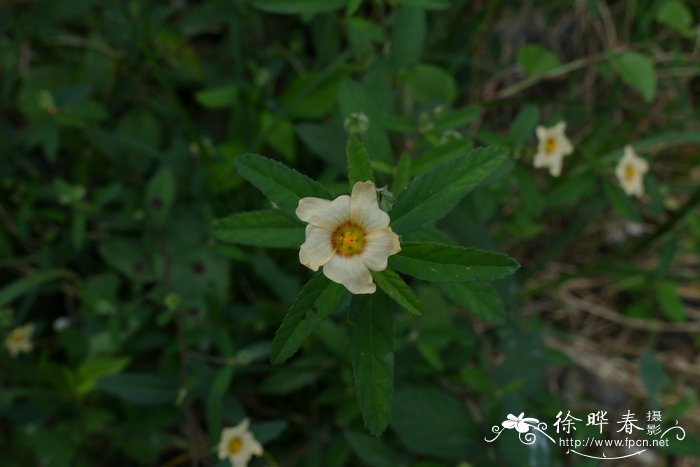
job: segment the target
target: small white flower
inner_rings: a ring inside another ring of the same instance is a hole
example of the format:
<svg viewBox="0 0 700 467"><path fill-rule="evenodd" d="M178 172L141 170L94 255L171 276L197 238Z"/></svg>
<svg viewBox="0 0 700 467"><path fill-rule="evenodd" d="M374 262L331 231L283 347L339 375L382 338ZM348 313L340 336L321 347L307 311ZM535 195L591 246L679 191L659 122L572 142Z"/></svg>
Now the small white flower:
<svg viewBox="0 0 700 467"><path fill-rule="evenodd" d="M355 112L350 114L345 118L344 125L345 130L350 134L358 135L363 134L368 130L369 124L369 119L367 115L363 113L359 112Z"/></svg>
<svg viewBox="0 0 700 467"><path fill-rule="evenodd" d="M558 177L561 173L563 162L563 158L573 152L573 146L565 134L566 126L566 122L558 122L554 127L547 128L540 126L536 127L536 132L538 139L538 151L535 156L533 165L537 168L547 167L551 176Z"/></svg>
<svg viewBox="0 0 700 467"><path fill-rule="evenodd" d="M218 455L219 459L228 459L233 467L246 467L253 455L258 456L262 455L263 449L254 436L249 430L249 420L245 419L234 427L227 427L222 430L220 440L218 447Z"/></svg>
<svg viewBox="0 0 700 467"><path fill-rule="evenodd" d="M507 429L511 429L515 428L519 433L527 433L531 425L536 425L540 420L533 418L524 418L524 411L517 416L517 417L512 414L507 414L507 420L502 422L502 426Z"/></svg>
<svg viewBox="0 0 700 467"><path fill-rule="evenodd" d="M353 188L351 196L343 195L332 201L323 199L308 197L300 200L295 214L303 221L308 223L306 230L306 240L301 246L299 254L300 263L314 271L323 266L323 273L331 280L344 286L353 294L371 294L377 290L369 270L380 271L386 269L389 256L401 251L399 239L389 226L390 219L388 214L379 208L374 182L356 182Z"/></svg>
<svg viewBox="0 0 700 467"><path fill-rule="evenodd" d="M14 358L19 354L23 352L30 352L33 348L31 337L34 329L34 325L30 323L23 326L20 326L11 331L5 340L5 345L9 354Z"/></svg>
<svg viewBox="0 0 700 467"><path fill-rule="evenodd" d="M648 163L645 159L638 157L634 150L631 146L626 145L624 149L624 154L617 165L615 173L622 188L627 195L641 197L644 193L644 186L643 179L649 168Z"/></svg>

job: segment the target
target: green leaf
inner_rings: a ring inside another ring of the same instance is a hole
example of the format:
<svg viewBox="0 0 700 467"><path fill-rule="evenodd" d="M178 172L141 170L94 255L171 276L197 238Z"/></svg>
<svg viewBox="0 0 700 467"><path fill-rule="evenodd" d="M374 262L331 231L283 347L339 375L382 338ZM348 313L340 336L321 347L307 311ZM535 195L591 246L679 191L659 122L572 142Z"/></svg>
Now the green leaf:
<svg viewBox="0 0 700 467"><path fill-rule="evenodd" d="M64 277L70 277L70 272L62 270L47 270L49 271L39 272L15 281L0 289L0 308L4 307L16 299L28 293L33 289L45 283Z"/></svg>
<svg viewBox="0 0 700 467"><path fill-rule="evenodd" d="M210 109L230 108L237 102L238 89L233 85L226 85L219 87L201 90L195 94L195 100L204 107Z"/></svg>
<svg viewBox="0 0 700 467"><path fill-rule="evenodd" d="M465 139L454 140L437 146L423 153L412 162L412 175L417 176L429 172L444 164L464 155L472 146L472 141Z"/></svg>
<svg viewBox="0 0 700 467"><path fill-rule="evenodd" d="M175 403L177 395L177 383L174 379L154 374L146 373L122 373L115 375L110 375L100 378L97 383L96 387L103 392L110 394L137 405L171 405Z"/></svg>
<svg viewBox="0 0 700 467"><path fill-rule="evenodd" d="M375 467L394 467L401 464L397 453L390 448L389 445L380 439L356 432L348 431L345 435L348 443L359 459L363 461L364 465Z"/></svg>
<svg viewBox="0 0 700 467"><path fill-rule="evenodd" d="M534 134L537 123L539 119L539 110L537 106L533 105L527 105L520 111L514 120L509 130L509 136L514 146L522 146L529 137Z"/></svg>
<svg viewBox="0 0 700 467"><path fill-rule="evenodd" d="M479 440L469 412L464 404L439 390L432 388L408 388L397 392L393 407L391 426L401 442L410 452L444 458L461 459L468 458L473 455L475 444L474 440Z"/></svg>
<svg viewBox="0 0 700 467"><path fill-rule="evenodd" d="M287 312L282 323L276 333L271 346L271 359L274 364L282 363L292 356L299 348L307 337L318 327L321 322L335 310L345 295L344 287L329 280L322 274L317 274L302 288L293 304Z"/></svg>
<svg viewBox="0 0 700 467"><path fill-rule="evenodd" d="M550 51L540 46L529 44L520 48L517 55L518 64L523 68L528 77L538 76L546 73L560 66L558 58Z"/></svg>
<svg viewBox="0 0 700 467"><path fill-rule="evenodd" d="M409 182L411 175L411 166L412 162L411 157L408 153L403 153L400 157L397 165L392 185L393 194L401 193L405 188Z"/></svg>
<svg viewBox="0 0 700 467"><path fill-rule="evenodd" d="M348 174L350 189L358 182L370 181L374 182L374 176L371 165L369 156L363 144L356 138L348 140L346 151Z"/></svg>
<svg viewBox="0 0 700 467"><path fill-rule="evenodd" d="M478 118L482 110L478 105L471 105L461 109L449 112L436 118L434 125L434 131L438 133L451 129L465 126L477 118Z"/></svg>
<svg viewBox="0 0 700 467"><path fill-rule="evenodd" d="M450 283L438 284L438 288L451 300L456 304L464 307L470 312L489 322L496 324L502 324L505 320L505 309L503 303L492 285L487 283L473 282L469 283Z"/></svg>
<svg viewBox="0 0 700 467"><path fill-rule="evenodd" d="M399 196L392 210L392 226L397 233L404 233L421 228L434 222L448 214L461 199L489 175L495 171L507 158L507 150L497 147L489 147L469 151L465 156L445 164L432 171L413 180Z"/></svg>
<svg viewBox="0 0 700 467"><path fill-rule="evenodd" d="M396 69L416 65L420 60L423 50L426 33L426 24L425 13L422 8L405 6L398 9L394 18L392 41L392 64Z"/></svg>
<svg viewBox="0 0 700 467"><path fill-rule="evenodd" d="M371 433L377 436L383 432L388 424L391 413L391 404L393 392L394 346L393 312L387 296L380 292L369 295L357 295L353 297L350 315L350 319L353 324L351 335L351 355L356 391L365 425Z"/></svg>
<svg viewBox="0 0 700 467"><path fill-rule="evenodd" d="M156 223L163 223L169 214L172 205L175 199L175 177L171 169L164 164L154 175L149 182L146 189L145 202L148 211Z"/></svg>
<svg viewBox="0 0 700 467"><path fill-rule="evenodd" d="M685 321L685 312L682 300L677 290L676 285L671 282L658 282L655 286L656 297L661 309L670 320L677 322L681 322Z"/></svg>
<svg viewBox="0 0 700 467"><path fill-rule="evenodd" d="M640 375L646 389L654 407L658 407L657 397L662 390L668 385L669 381L663 367L656 357L652 349L648 346L640 362Z"/></svg>
<svg viewBox="0 0 700 467"><path fill-rule="evenodd" d="M330 125L308 124L298 124L295 128L298 135L311 152L330 165L342 172L346 172L346 162L343 157L344 145L347 135L341 126L335 125Z"/></svg>
<svg viewBox="0 0 700 467"><path fill-rule="evenodd" d="M419 279L431 281L481 281L497 279L510 275L519 268L519 264L508 256L495 252L477 249L430 243L406 242L401 245L401 252L388 258L391 267L399 272L413 276Z"/></svg>
<svg viewBox="0 0 700 467"><path fill-rule="evenodd" d="M121 372L129 364L129 358L123 357L119 358L100 358L88 360L81 364L76 373L78 382L76 388L77 394L82 395L86 394L93 390L100 378L109 375Z"/></svg>
<svg viewBox="0 0 700 467"><path fill-rule="evenodd" d="M655 97L657 85L657 77L653 63L647 56L636 52L624 52L619 55L610 57L612 66L618 71L625 82L640 93L646 102L651 102Z"/></svg>
<svg viewBox="0 0 700 467"><path fill-rule="evenodd" d="M603 183L603 190L610 203L621 216L634 222L640 222L640 215L634 203L629 196L626 195L619 187L615 186L605 180Z"/></svg>
<svg viewBox="0 0 700 467"><path fill-rule="evenodd" d="M303 242L305 237L303 225L298 221L291 218L276 210L263 210L249 212L237 213L213 222L212 227L212 233L214 237L222 241L238 244L275 248L298 248Z"/></svg>
<svg viewBox="0 0 700 467"><path fill-rule="evenodd" d="M668 27L675 30L680 33L691 38L694 34L692 27L693 23L693 14L683 1L677 0L668 0L660 8L656 16L656 20Z"/></svg>
<svg viewBox="0 0 700 467"><path fill-rule="evenodd" d="M235 159L234 163L240 174L268 197L271 202L281 208L293 211L298 205L299 200L304 197L311 197L330 198L330 193L319 183L276 161L254 154L244 154Z"/></svg>
<svg viewBox="0 0 700 467"><path fill-rule="evenodd" d="M423 314L423 305L410 288L397 273L388 268L380 272L372 272L376 285L382 290L392 299L412 314L419 315Z"/></svg>
<svg viewBox="0 0 700 467"><path fill-rule="evenodd" d="M448 104L452 102L457 96L457 87L452 75L443 69L432 65L419 64L404 73L401 77L402 82L407 88L412 97L419 102L438 102Z"/></svg>
<svg viewBox="0 0 700 467"><path fill-rule="evenodd" d="M261 10L272 13L285 14L305 14L303 15L331 12L346 6L347 0L250 0L253 6Z"/></svg>

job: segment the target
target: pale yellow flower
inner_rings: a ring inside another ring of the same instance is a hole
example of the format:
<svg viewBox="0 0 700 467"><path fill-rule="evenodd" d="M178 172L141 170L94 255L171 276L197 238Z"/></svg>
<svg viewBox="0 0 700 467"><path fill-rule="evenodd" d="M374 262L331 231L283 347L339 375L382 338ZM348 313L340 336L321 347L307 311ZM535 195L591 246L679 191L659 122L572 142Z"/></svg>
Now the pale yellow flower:
<svg viewBox="0 0 700 467"><path fill-rule="evenodd" d="M324 199L308 197L300 200L295 214L303 221L308 223L306 230L306 240L301 246L299 254L300 263L314 271L323 266L323 273L331 280L344 286L353 294L370 294L377 291L370 270L381 271L387 268L388 257L401 251L399 239L389 226L390 219L388 214L379 208L374 182L356 182L353 188L351 196L343 195L332 201Z"/></svg>
<svg viewBox="0 0 700 467"><path fill-rule="evenodd" d="M218 455L219 459L228 459L233 467L246 467L253 455L260 456L263 454L263 449L254 436L249 430L249 420L245 419L234 427L227 427L222 430L220 440L218 447Z"/></svg>
<svg viewBox="0 0 700 467"><path fill-rule="evenodd" d="M536 133L538 138L538 151L535 156L533 165L537 168L548 168L551 176L558 177L561 173L563 162L563 158L573 152L573 146L565 134L566 126L566 122L558 122L554 127L546 128L539 125L536 129Z"/></svg>
<svg viewBox="0 0 700 467"><path fill-rule="evenodd" d="M631 146L626 145L624 149L624 154L617 165L615 173L622 188L627 195L641 197L644 193L644 184L643 179L649 168L648 162L645 159L638 157L634 150Z"/></svg>
<svg viewBox="0 0 700 467"><path fill-rule="evenodd" d="M23 326L20 326L11 331L5 340L5 345L8 352L13 358L23 352L30 352L33 348L31 337L34 329L34 325L30 323Z"/></svg>

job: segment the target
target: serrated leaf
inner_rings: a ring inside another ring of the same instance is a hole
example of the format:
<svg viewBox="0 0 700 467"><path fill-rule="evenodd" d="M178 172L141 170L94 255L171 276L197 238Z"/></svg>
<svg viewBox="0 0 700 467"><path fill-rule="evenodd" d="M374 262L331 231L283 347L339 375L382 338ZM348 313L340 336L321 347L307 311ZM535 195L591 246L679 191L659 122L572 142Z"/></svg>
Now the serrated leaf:
<svg viewBox="0 0 700 467"><path fill-rule="evenodd" d="M212 227L212 233L214 237L222 241L236 244L276 248L298 248L303 242L305 237L304 228L302 224L277 210L262 210L249 212L237 213L213 222Z"/></svg>
<svg viewBox="0 0 700 467"><path fill-rule="evenodd" d="M346 6L347 0L251 0L253 6L261 10L272 13L285 14L305 14L303 15L331 12Z"/></svg>
<svg viewBox="0 0 700 467"><path fill-rule="evenodd" d="M345 295L344 287L329 280L322 274L317 274L302 288L293 304L287 312L282 323L276 333L271 346L271 359L274 364L282 363L289 358L297 351L304 341L318 326L324 319L334 311Z"/></svg>
<svg viewBox="0 0 700 467"><path fill-rule="evenodd" d="M358 182L370 181L374 182L374 177L369 156L363 144L356 138L353 138L348 141L346 151L348 174L350 189Z"/></svg>
<svg viewBox="0 0 700 467"><path fill-rule="evenodd" d="M351 306L350 319L353 324L351 335L351 355L356 392L365 425L373 435L378 436L385 430L390 418L393 392L394 347L393 334L393 313L387 296L380 292L369 295L354 295Z"/></svg>
<svg viewBox="0 0 700 467"><path fill-rule="evenodd" d="M423 46L426 34L426 26L425 13L422 8L408 6L399 8L395 15L394 20L392 39L392 64L396 69L417 64L420 60L423 50Z"/></svg>
<svg viewBox="0 0 700 467"><path fill-rule="evenodd" d="M518 64L523 68L529 77L541 75L546 73L554 69L560 65L558 58L550 51L538 45L528 44L520 48L517 55Z"/></svg>
<svg viewBox="0 0 700 467"><path fill-rule="evenodd" d="M639 92L646 102L652 101L655 97L657 84L657 77L653 63L649 57L640 53L634 52L625 52L617 56L611 57L611 62L614 68L618 71L625 82Z"/></svg>
<svg viewBox="0 0 700 467"><path fill-rule="evenodd" d="M246 179L267 196L269 200L279 207L291 211L295 210L301 198L308 197L331 198L330 193L319 183L279 162L254 154L244 154L235 159L234 163L240 175Z"/></svg>
<svg viewBox="0 0 700 467"><path fill-rule="evenodd" d="M473 143L469 140L463 139L459 139L444 143L430 149L416 158L412 163L412 175L417 176L429 172L444 164L464 155L471 147Z"/></svg>
<svg viewBox="0 0 700 467"><path fill-rule="evenodd" d="M396 272L388 268L383 271L372 273L374 280L378 287L382 290L393 300L411 313L417 315L423 314L423 305L411 289Z"/></svg>
<svg viewBox="0 0 700 467"><path fill-rule="evenodd" d="M431 281L480 281L498 279L511 274L519 268L519 264L511 258L505 255L491 251L431 243L406 242L401 245L401 251L389 258L390 267L399 272L421 279Z"/></svg>
<svg viewBox="0 0 700 467"><path fill-rule="evenodd" d="M421 228L434 222L448 214L461 199L501 165L507 159L507 150L497 147L490 147L471 150L464 156L440 166L434 170L413 180L399 196L392 210L392 227L398 233L404 233Z"/></svg>
<svg viewBox="0 0 700 467"><path fill-rule="evenodd" d="M466 308L470 312L489 322L496 324L504 323L505 317L505 308L500 298L491 284L476 282L468 283L452 283L438 284L438 288L451 300L456 304Z"/></svg>

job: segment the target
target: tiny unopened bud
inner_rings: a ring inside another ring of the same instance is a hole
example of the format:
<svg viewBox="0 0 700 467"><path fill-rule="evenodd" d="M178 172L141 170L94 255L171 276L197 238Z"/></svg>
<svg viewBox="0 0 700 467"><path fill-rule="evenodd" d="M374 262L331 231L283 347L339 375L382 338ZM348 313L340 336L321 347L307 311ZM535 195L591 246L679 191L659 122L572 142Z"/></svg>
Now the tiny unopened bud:
<svg viewBox="0 0 700 467"><path fill-rule="evenodd" d="M356 135L363 134L368 130L369 124L369 118L364 113L358 112L354 112L347 116L344 122L344 127L346 131L350 134Z"/></svg>

